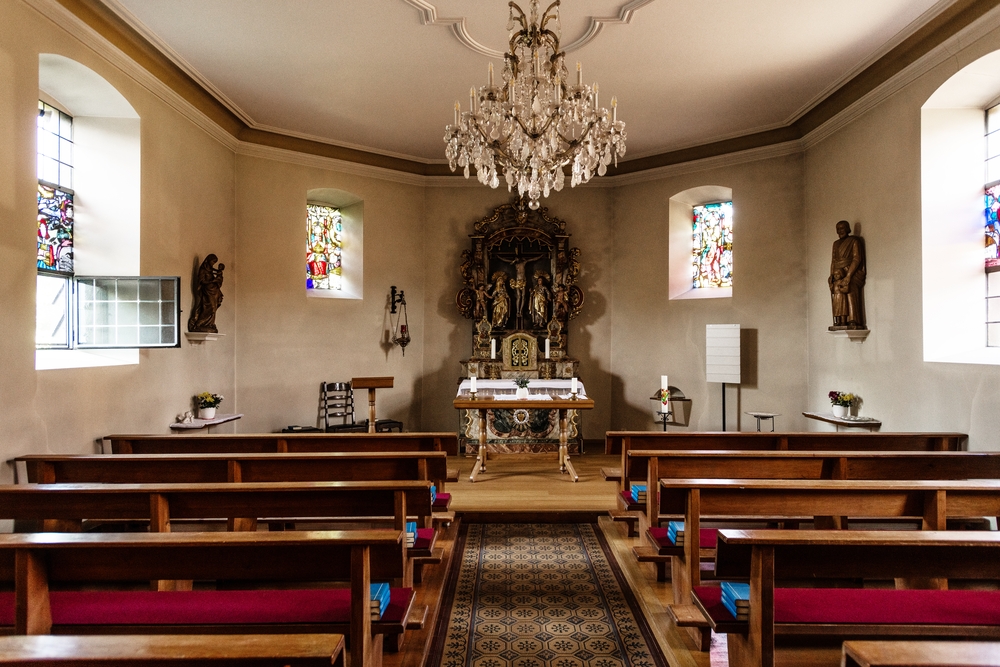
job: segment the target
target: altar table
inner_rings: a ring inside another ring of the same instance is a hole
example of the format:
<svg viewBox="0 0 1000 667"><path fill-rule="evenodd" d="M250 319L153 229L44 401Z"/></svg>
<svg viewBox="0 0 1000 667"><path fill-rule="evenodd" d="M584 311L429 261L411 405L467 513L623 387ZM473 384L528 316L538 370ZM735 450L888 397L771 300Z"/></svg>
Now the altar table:
<svg viewBox="0 0 1000 667"><path fill-rule="evenodd" d="M559 436L558 455L559 473L568 473L573 481L578 481L578 476L570 461L568 449L569 412L594 408L594 402L583 393L582 383L578 385L579 393L575 396L569 395L569 380L533 380L528 390L536 393L523 400L515 398L512 390L508 394L506 384L514 385L512 381L504 380L483 381L477 382L477 394L474 398L469 392L470 385L464 380L453 405L457 409L478 412L478 430L479 442L477 458L469 481L474 482L479 474L486 472L486 462L490 454L487 449L487 412L491 410L558 410ZM566 393L559 393L564 382ZM538 393L541 389L552 393ZM546 387L545 382L555 386ZM501 452L492 452L495 456Z"/></svg>

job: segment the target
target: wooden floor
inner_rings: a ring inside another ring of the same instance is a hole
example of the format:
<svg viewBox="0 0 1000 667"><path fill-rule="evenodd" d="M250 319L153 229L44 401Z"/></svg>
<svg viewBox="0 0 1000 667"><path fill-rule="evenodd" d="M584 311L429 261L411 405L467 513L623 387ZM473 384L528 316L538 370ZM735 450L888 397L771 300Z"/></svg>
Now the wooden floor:
<svg viewBox="0 0 1000 667"><path fill-rule="evenodd" d="M607 538L629 584L639 601L670 667L727 667L725 636L715 636L711 653L700 653L688 637L678 632L666 615L664 606L672 595L669 583L657 583L652 564L637 564L631 552L631 547L642 543L639 538L628 539L624 526L610 522L605 513L616 506L617 484L603 480L600 471L601 467L618 467L619 457L606 455L602 452L573 457L572 461L580 477L579 482L571 482L568 476L557 472L557 461L504 457L487 462L487 473L481 475L476 483L470 483L468 478L474 461L470 456L449 459L449 467L460 469L459 481L450 483L447 490L452 494L452 506L460 520L481 521L486 520L509 521L513 515L515 520L564 521L571 522L586 520L585 515L600 517L599 526ZM385 667L438 667L422 663L435 626L430 621L424 630L409 637L402 653L384 655ZM425 569L425 595L436 595L444 582L447 563ZM447 539L452 540L454 525Z"/></svg>

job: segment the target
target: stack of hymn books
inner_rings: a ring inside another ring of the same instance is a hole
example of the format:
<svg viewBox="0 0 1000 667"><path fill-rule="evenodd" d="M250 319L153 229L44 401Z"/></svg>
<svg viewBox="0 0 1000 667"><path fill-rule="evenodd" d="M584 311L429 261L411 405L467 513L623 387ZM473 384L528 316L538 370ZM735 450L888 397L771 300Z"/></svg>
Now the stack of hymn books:
<svg viewBox="0 0 1000 667"><path fill-rule="evenodd" d="M675 546L680 547L684 546L684 522L680 521L670 521L668 524L668 537Z"/></svg>
<svg viewBox="0 0 1000 667"><path fill-rule="evenodd" d="M373 583L370 585L371 593L371 620L375 621L379 620L389 604L390 596L390 589L388 583Z"/></svg>
<svg viewBox="0 0 1000 667"><path fill-rule="evenodd" d="M431 499L431 504L433 505L435 501L437 496L436 489L436 485L431 485L430 489Z"/></svg>
<svg viewBox="0 0 1000 667"><path fill-rule="evenodd" d="M631 497L634 503L645 503L647 499L647 486L644 484L631 484Z"/></svg>
<svg viewBox="0 0 1000 667"><path fill-rule="evenodd" d="M405 526L406 540L406 547L413 547L415 543L416 534L417 526L416 522L406 522Z"/></svg>
<svg viewBox="0 0 1000 667"><path fill-rule="evenodd" d="M739 621L747 621L749 610L749 584L741 583L737 583L721 581L722 602L728 611Z"/></svg>

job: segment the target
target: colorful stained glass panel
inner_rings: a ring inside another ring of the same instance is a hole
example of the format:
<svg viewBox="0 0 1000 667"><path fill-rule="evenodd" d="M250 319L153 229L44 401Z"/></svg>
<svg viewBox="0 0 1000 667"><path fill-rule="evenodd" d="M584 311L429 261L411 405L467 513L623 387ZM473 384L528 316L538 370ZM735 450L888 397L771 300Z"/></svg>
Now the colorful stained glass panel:
<svg viewBox="0 0 1000 667"><path fill-rule="evenodd" d="M330 206L307 204L307 241L306 264L306 289L342 290L342 257L343 223L340 211Z"/></svg>
<svg viewBox="0 0 1000 667"><path fill-rule="evenodd" d="M998 223L998 209L1000 209L1000 183L985 188L985 267L988 272L1000 271L1000 223Z"/></svg>
<svg viewBox="0 0 1000 667"><path fill-rule="evenodd" d="M693 207L693 288L719 288L732 287L733 202L724 202Z"/></svg>
<svg viewBox="0 0 1000 667"><path fill-rule="evenodd" d="M74 270L73 261L73 225L74 217L73 194L39 183L37 201L38 205L37 228L37 268L72 274Z"/></svg>

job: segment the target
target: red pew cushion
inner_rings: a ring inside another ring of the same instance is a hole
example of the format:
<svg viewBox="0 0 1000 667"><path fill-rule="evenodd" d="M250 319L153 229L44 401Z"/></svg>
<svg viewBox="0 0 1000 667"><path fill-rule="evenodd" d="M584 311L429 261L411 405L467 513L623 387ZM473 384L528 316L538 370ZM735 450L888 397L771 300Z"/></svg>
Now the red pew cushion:
<svg viewBox="0 0 1000 667"><path fill-rule="evenodd" d="M1000 591L909 590L855 589L823 589L776 588L775 593L775 623L878 624L977 625L1000 626ZM721 603L721 591L720 587L703 586L694 588L695 594L714 620L731 623L735 620Z"/></svg>
<svg viewBox="0 0 1000 667"><path fill-rule="evenodd" d="M668 528L650 527L649 534L659 547L675 547L674 543L668 538ZM718 529L700 529L700 542L699 546L702 548L715 548L717 545L717 539Z"/></svg>
<svg viewBox="0 0 1000 667"><path fill-rule="evenodd" d="M49 593L53 625L218 625L241 624L346 623L350 621L350 589L306 589L294 590L180 591L176 592L138 591L57 591ZM393 588L390 592L390 601L381 622L401 623L413 593L411 588ZM0 625L14 626L14 593L0 593Z"/></svg>

